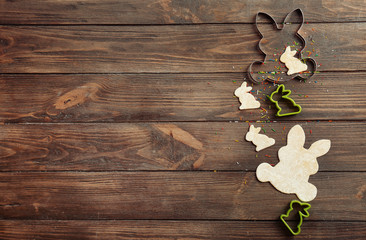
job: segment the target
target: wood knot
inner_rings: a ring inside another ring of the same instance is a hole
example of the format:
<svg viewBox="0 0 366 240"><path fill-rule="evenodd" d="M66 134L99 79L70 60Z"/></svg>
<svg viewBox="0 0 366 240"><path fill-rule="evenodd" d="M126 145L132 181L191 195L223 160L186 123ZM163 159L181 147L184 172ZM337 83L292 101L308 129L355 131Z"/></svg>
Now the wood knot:
<svg viewBox="0 0 366 240"><path fill-rule="evenodd" d="M81 86L64 94L57 99L54 105L55 109L62 110L73 107L77 105L80 105L84 103L89 99L94 99L98 90L100 86L98 84L94 83L90 83L83 86Z"/></svg>
<svg viewBox="0 0 366 240"><path fill-rule="evenodd" d="M358 193L356 194L356 198L361 199L365 198L364 197L364 193L366 192L366 185L362 185L359 189Z"/></svg>

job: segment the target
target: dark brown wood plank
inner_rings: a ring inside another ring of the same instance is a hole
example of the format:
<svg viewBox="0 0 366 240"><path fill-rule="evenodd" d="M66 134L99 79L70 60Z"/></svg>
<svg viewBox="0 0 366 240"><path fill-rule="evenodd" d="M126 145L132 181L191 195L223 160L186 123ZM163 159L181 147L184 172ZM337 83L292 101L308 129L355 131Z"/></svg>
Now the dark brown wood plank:
<svg viewBox="0 0 366 240"><path fill-rule="evenodd" d="M4 240L35 239L96 239L100 240L121 239L198 239L270 239L288 239L290 236L286 231L279 221L254 222L250 221L161 221L157 220L135 221L128 220L124 221L111 221L105 220L93 221L10 221L0 220L0 238ZM356 239L364 239L366 232L366 222L317 222L305 220L300 234L295 239L326 239L333 240Z"/></svg>
<svg viewBox="0 0 366 240"><path fill-rule="evenodd" d="M73 220L120 219L128 220L141 219L163 219L167 220L186 219L255 220L276 220L288 207L289 202L296 196L283 194L274 189L269 183L260 183L252 172L104 172L97 173L93 172L88 173L74 172L50 172L14 173L0 173L0 214L3 219ZM318 196L312 203L309 220L321 220L364 221L366 217L365 199L366 173L336 172L321 172L311 177L309 181L318 187Z"/></svg>
<svg viewBox="0 0 366 240"><path fill-rule="evenodd" d="M289 2L269 1L260 1L251 0L247 1L235 0L202 0L198 1L178 0L127 0L123 1L109 0L55 1L34 0L31 5L27 0L19 0L15 1L2 1L0 15L1 17L0 24L157 24L192 23L231 23L235 22L248 23L252 23L255 15L258 11L268 12L281 20L289 11L298 8L302 8L305 13L306 21L324 22L362 21L366 20L364 0L344 1L329 0L321 1L313 0L304 2L299 0Z"/></svg>
<svg viewBox="0 0 366 240"><path fill-rule="evenodd" d="M221 25L148 26L17 26L0 27L0 41L2 53L0 60L2 73L132 73L151 72L156 73L179 72L244 72L254 60L262 60L263 56L259 52L256 47L260 38L253 25L227 24ZM366 23L341 23L337 24L306 24L302 29L304 38L315 41L308 45L309 51L318 53L311 54L321 64L320 71L343 71L366 70L365 49L365 43ZM288 42L299 41L295 36L288 38Z"/></svg>
<svg viewBox="0 0 366 240"><path fill-rule="evenodd" d="M278 161L277 153L279 148L286 145L287 134L289 129L296 124L291 122L271 123L253 123L258 127L262 127L267 130L266 134L276 140L276 145L272 147L259 152L255 152L255 146L251 143L243 140L249 125L245 123L172 123L154 124L78 124L6 125L0 127L0 171L66 171L70 170L91 171L138 170L242 170L255 171L260 162L265 161L275 165ZM306 148L319 139L329 139L333 142L329 152L318 159L319 171L366 171L366 165L364 149L366 145L366 139L364 135L366 128L366 123L346 122L296 122L302 125L306 134Z"/></svg>
<svg viewBox="0 0 366 240"><path fill-rule="evenodd" d="M366 72L352 73L322 73L315 75L312 80L305 83L294 80L285 85L293 91L292 98L304 108L301 114L287 118L275 118L275 105L266 99L266 95L271 93L276 88L271 85L253 85L254 93L267 113L261 109L245 111L238 111L239 101L233 94L234 90L243 82L243 74L155 74L99 75L0 75L0 122L107 122L144 121L224 121L249 120L365 120L366 112L366 101L364 95Z"/></svg>

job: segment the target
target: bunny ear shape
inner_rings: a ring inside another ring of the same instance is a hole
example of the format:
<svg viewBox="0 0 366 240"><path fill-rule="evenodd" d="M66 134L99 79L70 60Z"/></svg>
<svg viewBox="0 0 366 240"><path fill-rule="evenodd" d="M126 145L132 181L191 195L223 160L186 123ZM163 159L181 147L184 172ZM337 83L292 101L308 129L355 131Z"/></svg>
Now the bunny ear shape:
<svg viewBox="0 0 366 240"><path fill-rule="evenodd" d="M317 157L319 157L325 155L329 150L331 146L331 142L330 140L326 140L322 139L324 140L319 140L315 142L310 146L309 151Z"/></svg>
<svg viewBox="0 0 366 240"><path fill-rule="evenodd" d="M260 126L259 128L258 126L256 129L255 127L255 132L258 134L261 130Z"/></svg>
<svg viewBox="0 0 366 240"><path fill-rule="evenodd" d="M284 20L284 24L283 28L286 28L286 30L290 30L290 29L295 33L297 33L300 29L303 24L304 20L304 16L302 10L300 9L295 9L295 10L291 12L286 16Z"/></svg>
<svg viewBox="0 0 366 240"><path fill-rule="evenodd" d="M244 91L248 92L252 90L252 87L251 86L247 86L247 82L245 81L244 81L241 86L244 90Z"/></svg>
<svg viewBox="0 0 366 240"><path fill-rule="evenodd" d="M294 147L303 147L305 142L305 134L301 126L299 125L294 125L296 126L292 127L288 134L287 146L288 145L290 145Z"/></svg>
<svg viewBox="0 0 366 240"><path fill-rule="evenodd" d="M281 96L287 96L291 94L291 91L290 90L286 90L284 85L281 84L276 91L281 94L283 95Z"/></svg>
<svg viewBox="0 0 366 240"><path fill-rule="evenodd" d="M277 23L276 22L271 16L266 13L262 12L258 12L256 16L255 23L256 21L256 27L258 31L262 38L265 36L272 36L278 29ZM272 23L272 25L270 25L267 23Z"/></svg>

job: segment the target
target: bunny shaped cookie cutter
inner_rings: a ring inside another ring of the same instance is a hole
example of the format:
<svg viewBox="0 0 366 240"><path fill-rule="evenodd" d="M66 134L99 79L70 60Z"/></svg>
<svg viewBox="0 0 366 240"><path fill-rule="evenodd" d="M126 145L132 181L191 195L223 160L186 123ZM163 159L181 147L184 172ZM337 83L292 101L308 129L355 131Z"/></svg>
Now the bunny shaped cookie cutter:
<svg viewBox="0 0 366 240"><path fill-rule="evenodd" d="M303 222L303 219L309 217L310 215L308 211L311 207L312 206L308 203L303 203L297 200L292 200L290 203L290 207L286 213L285 214L281 214L280 217L281 220L288 229L293 235L299 235L301 231L301 227ZM295 232L286 221L285 218L289 217L290 214L294 209L293 205L297 204L300 206L304 206L303 213L301 210L299 213L299 222L296 227L297 227L297 230Z"/></svg>
<svg viewBox="0 0 366 240"><path fill-rule="evenodd" d="M304 80L313 76L317 69L317 62L312 58L302 56L307 43L305 39L301 36L299 32L304 22L303 12L300 8L291 12L286 16L282 27L280 27L274 19L268 14L263 12L259 12L256 14L255 23L256 28L261 38L257 46L258 50L264 55L264 61L255 61L248 66L248 75L252 82L256 83L260 83L266 80L277 83L283 83L296 78ZM291 59L304 62L307 66L307 70L302 72L297 72L287 76L286 66L280 62L280 56L284 53L289 45L297 51L290 51L294 54ZM272 24L271 26L259 22L261 17L267 18ZM300 21L295 21L295 23L291 23L292 18L296 17L296 14ZM280 44L273 44L278 42L280 38ZM270 34L265 34L268 30ZM291 37L293 41L288 41ZM273 55L272 59L269 55Z"/></svg>
<svg viewBox="0 0 366 240"><path fill-rule="evenodd" d="M302 109L300 105L296 104L296 102L291 98L288 96L292 94L291 90L287 89L284 88L286 87L282 84L277 87L277 88L271 95L267 96L272 103L274 103L278 111L277 110L276 116L278 117L282 117L286 116L295 115L301 113ZM295 107L298 109L297 111L285 113L282 113L282 109L279 104L277 100L274 99L274 95L279 93L280 92L284 93L284 95L280 98L285 99Z"/></svg>

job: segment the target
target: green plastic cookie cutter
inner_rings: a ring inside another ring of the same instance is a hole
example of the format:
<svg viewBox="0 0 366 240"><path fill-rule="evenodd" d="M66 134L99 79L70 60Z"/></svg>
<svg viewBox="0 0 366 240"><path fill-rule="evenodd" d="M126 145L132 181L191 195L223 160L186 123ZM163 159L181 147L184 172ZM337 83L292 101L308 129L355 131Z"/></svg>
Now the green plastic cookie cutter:
<svg viewBox="0 0 366 240"><path fill-rule="evenodd" d="M310 216L309 212L308 211L311 207L312 206L308 203L303 203L297 200L293 200L290 204L290 208L286 213L281 215L280 218L285 225L293 235L297 235L300 234L301 230L301 226L303 222L303 218L306 218ZM302 210L306 213L304 214L301 210L299 213L300 220L297 226L297 230L296 232L291 229L291 228L284 219L285 218L289 217L290 213L293 209L293 205L295 204L299 204L301 206L307 206Z"/></svg>
<svg viewBox="0 0 366 240"><path fill-rule="evenodd" d="M281 117L286 116L295 115L300 113L302 109L300 105L296 104L296 102L291 98L288 96L291 94L291 90L286 90L284 85L282 84L278 86L278 88L269 96L267 96L271 102L275 103L276 107L278 110L276 114L276 116ZM298 108L298 111L281 114L282 108L279 106L278 101L274 100L273 97L276 94L280 92L281 91L283 95L282 96L281 98L285 99L291 102L293 106Z"/></svg>

